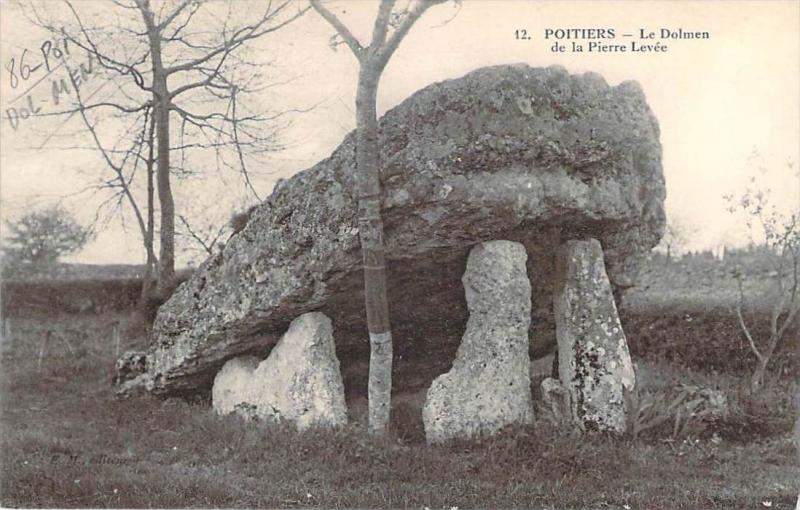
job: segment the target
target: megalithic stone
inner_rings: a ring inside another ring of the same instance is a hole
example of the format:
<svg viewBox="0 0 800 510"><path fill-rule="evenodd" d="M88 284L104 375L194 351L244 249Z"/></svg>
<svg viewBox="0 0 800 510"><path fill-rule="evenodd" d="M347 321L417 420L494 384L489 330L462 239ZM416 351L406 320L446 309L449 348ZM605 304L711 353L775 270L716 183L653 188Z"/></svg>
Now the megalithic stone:
<svg viewBox="0 0 800 510"><path fill-rule="evenodd" d="M533 417L530 386L529 329L531 318L531 287L526 271L527 254L524 246L515 242L501 240L481 243L471 250L467 263L467 267L462 279L470 315L464 335L451 370L435 379L428 392L423 411L423 421L428 443L440 443L452 439L494 434L507 425L530 423Z"/></svg>
<svg viewBox="0 0 800 510"><path fill-rule="evenodd" d="M601 243L595 239L567 241L561 248L554 305L559 362L559 378L569 394L571 415L575 424L583 430L624 431L626 424L625 392L632 390L635 384L635 376L626 340L618 314L609 280L606 273Z"/></svg>
<svg viewBox="0 0 800 510"><path fill-rule="evenodd" d="M218 414L238 413L248 418L258 418L266 420L283 420L294 425L300 432L312 426L327 427L337 427L347 424L347 413L343 384L336 355L331 320L321 312L310 312L297 317L266 359L261 361L252 356L237 357L228 361L216 376L212 391L212 406Z"/></svg>

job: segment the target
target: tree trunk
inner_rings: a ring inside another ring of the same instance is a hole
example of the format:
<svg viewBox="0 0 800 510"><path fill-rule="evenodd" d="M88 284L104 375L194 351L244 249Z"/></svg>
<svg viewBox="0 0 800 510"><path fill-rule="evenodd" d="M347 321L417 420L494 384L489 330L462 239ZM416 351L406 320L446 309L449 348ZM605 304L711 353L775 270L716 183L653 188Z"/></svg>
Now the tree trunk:
<svg viewBox="0 0 800 510"><path fill-rule="evenodd" d="M391 403L392 371L392 341L388 305L381 205L379 152L376 101L380 70L364 62L360 71L356 102L357 128L357 158L356 181L358 196L358 221L364 268L365 304L369 337L371 349L368 390L369 398L369 433L381 436L385 434L389 423Z"/></svg>
<svg viewBox="0 0 800 510"><path fill-rule="evenodd" d="M387 40L394 0L382 0L376 20L371 45L363 47L344 24L317 0L311 0L311 6L334 27L359 60L359 75L356 102L357 134L356 163L356 185L358 197L358 224L363 257L366 313L371 350L368 391L369 399L369 433L383 436L388 428L391 405L392 371L392 341L388 307L385 258L381 212L381 195L378 128L376 106L378 84L382 73L391 56L417 19L430 7L446 0L426 0L417 2L413 9L397 15L400 21L391 37Z"/></svg>
<svg viewBox="0 0 800 510"><path fill-rule="evenodd" d="M156 159L156 176L161 215L160 236L160 249L158 277L156 292L161 299L166 299L172 291L175 276L174 263L174 202L170 182L170 142L169 119L171 99L167 85L167 75L163 66L161 50L161 35L157 26L148 0L139 0L138 3L147 29L152 65L153 77L152 81L153 101L156 129L157 150Z"/></svg>
<svg viewBox="0 0 800 510"><path fill-rule="evenodd" d="M151 314L150 306L152 306L153 296L153 280L155 265L155 259L152 244L152 232L149 232L145 243L149 245L147 251L147 258L144 273L142 279L142 286L140 294L138 306L141 316L148 322Z"/></svg>
<svg viewBox="0 0 800 510"><path fill-rule="evenodd" d="M147 222L144 242L146 251L146 264L139 304L141 311L145 312L148 310L152 293L153 274L157 260L155 256L154 246L154 155L155 117L151 117L148 134L148 154L146 166L147 176Z"/></svg>
<svg viewBox="0 0 800 510"><path fill-rule="evenodd" d="M751 391L754 395L761 389L767 372L767 367L782 336L779 331L777 321L778 314L774 316L771 326L772 330L766 350L757 358L757 365L751 378Z"/></svg>
<svg viewBox="0 0 800 510"><path fill-rule="evenodd" d="M762 387L764 378L766 374L766 369L769 359L765 357L757 361L757 365L751 377L751 393L755 395Z"/></svg>
<svg viewBox="0 0 800 510"><path fill-rule="evenodd" d="M171 292L174 282L175 273L174 264L174 204L170 181L169 134L169 104L168 99L160 102L156 110L157 120L157 138L158 142L157 163L157 184L161 215L160 234L160 259L157 291L160 296L165 297ZM163 88L159 87L164 95L167 94L165 78Z"/></svg>

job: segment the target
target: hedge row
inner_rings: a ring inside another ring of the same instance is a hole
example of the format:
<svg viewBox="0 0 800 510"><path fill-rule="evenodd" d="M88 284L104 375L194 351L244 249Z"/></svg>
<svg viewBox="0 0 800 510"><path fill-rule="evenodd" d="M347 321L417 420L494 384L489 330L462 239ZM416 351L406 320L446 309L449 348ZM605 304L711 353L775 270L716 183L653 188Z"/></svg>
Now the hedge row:
<svg viewBox="0 0 800 510"><path fill-rule="evenodd" d="M128 279L91 279L63 281L64 280L3 281L0 297L3 317L20 317L42 315L54 315L65 313L97 314L124 310L135 306L141 293L142 279L138 278Z"/></svg>

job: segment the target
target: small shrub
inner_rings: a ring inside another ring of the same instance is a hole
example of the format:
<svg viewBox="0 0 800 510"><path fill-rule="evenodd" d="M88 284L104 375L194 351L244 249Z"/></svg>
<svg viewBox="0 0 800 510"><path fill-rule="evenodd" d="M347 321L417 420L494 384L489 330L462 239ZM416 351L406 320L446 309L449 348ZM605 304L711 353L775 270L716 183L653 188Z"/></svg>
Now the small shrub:
<svg viewBox="0 0 800 510"><path fill-rule="evenodd" d="M653 390L636 388L626 397L629 414L627 435L636 440L644 434L679 439L703 434L712 422L728 415L729 409L727 396L721 391L690 384L680 384L673 390Z"/></svg>

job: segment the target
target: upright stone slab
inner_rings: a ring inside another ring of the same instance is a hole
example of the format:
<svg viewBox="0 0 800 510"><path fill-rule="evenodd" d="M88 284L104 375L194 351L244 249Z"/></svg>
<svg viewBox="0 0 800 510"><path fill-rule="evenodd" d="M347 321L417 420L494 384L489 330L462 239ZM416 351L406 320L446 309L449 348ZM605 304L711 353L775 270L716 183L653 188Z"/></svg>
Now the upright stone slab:
<svg viewBox="0 0 800 510"><path fill-rule="evenodd" d="M437 443L456 438L467 438L482 434L492 434L509 424L530 422L532 418L528 346L528 335L531 313L531 288L526 272L526 251L523 245L508 241L491 241L477 245L470 253L462 281L464 286L469 313L466 329L452 368L449 372L435 379L428 392L423 411L423 419L427 442Z"/></svg>
<svg viewBox="0 0 800 510"><path fill-rule="evenodd" d="M610 284L606 273L601 245L596 239L584 240L572 240L565 243L560 254L560 279L554 301L559 361L559 376L569 395L572 418L584 430L625 431L625 391L634 388L635 377L624 333L619 319Z"/></svg>
<svg viewBox="0 0 800 510"><path fill-rule="evenodd" d="M216 376L212 390L213 407L218 414L227 414L235 411L247 417L287 420L302 431L313 425L332 426L344 425L347 420L343 385L335 350L330 319L320 312L311 312L296 318L267 358L259 363L256 358L249 356L238 357L228 361Z"/></svg>
<svg viewBox="0 0 800 510"><path fill-rule="evenodd" d="M254 356L239 356L228 361L216 375L212 389L212 407L219 414L223 415L251 408L250 402L254 399L253 392L254 385L253 380L254 372L258 367L261 360Z"/></svg>

